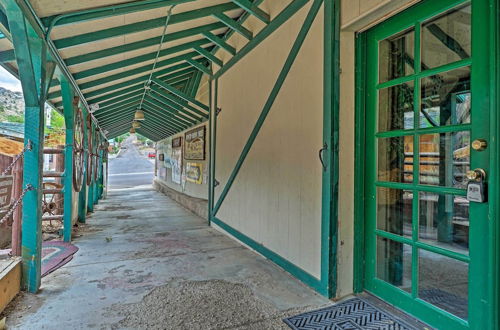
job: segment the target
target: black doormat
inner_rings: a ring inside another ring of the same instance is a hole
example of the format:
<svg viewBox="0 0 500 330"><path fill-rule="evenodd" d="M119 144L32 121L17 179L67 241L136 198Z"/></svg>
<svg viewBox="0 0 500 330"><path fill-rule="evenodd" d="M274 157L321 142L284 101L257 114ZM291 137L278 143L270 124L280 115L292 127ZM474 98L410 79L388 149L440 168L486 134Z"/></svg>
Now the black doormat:
<svg viewBox="0 0 500 330"><path fill-rule="evenodd" d="M366 301L359 298L353 298L335 305L322 309L287 318L283 320L290 328L297 330L350 330L359 329L382 330L413 330L417 329L398 318L390 314L375 307Z"/></svg>

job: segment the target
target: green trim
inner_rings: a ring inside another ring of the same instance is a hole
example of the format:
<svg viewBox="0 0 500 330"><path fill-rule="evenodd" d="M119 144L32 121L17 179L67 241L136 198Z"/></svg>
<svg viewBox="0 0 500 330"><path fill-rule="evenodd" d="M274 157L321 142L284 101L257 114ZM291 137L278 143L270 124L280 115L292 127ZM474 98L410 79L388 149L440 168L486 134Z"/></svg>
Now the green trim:
<svg viewBox="0 0 500 330"><path fill-rule="evenodd" d="M364 238L365 226L365 182L364 178L365 174L365 157L366 151L365 120L366 112L365 107L367 55L366 54L366 33L356 35L355 48L355 111L355 150L354 203L354 253L353 257L354 267L353 274L354 278L353 285L353 290L356 294L362 292L364 288L364 272L365 250Z"/></svg>
<svg viewBox="0 0 500 330"><path fill-rule="evenodd" d="M223 39L209 32L203 32L203 35L208 39L218 46L222 49L226 50L228 52L232 55L236 55L236 49L230 45L226 43Z"/></svg>
<svg viewBox="0 0 500 330"><path fill-rule="evenodd" d="M211 222L218 226L229 234L249 247L273 262L298 279L316 290L323 295L327 295L326 289L321 281L282 257L259 243L225 223L216 217L212 217Z"/></svg>
<svg viewBox="0 0 500 330"><path fill-rule="evenodd" d="M86 223L86 215L87 191L87 184L86 186L87 178L87 172L88 150L88 131L86 123L84 125L84 138L83 142L84 148L84 174L82 186L81 191L79 192L78 215L78 222L82 223ZM88 113L84 107L82 113L84 119L87 118Z"/></svg>
<svg viewBox="0 0 500 330"><path fill-rule="evenodd" d="M306 4L309 0L295 0L280 12L276 18L272 20L270 24L265 27L233 57L221 68L214 74L214 79L218 78L243 58L247 54L256 47L271 34L283 24Z"/></svg>
<svg viewBox="0 0 500 330"><path fill-rule="evenodd" d="M61 49L75 46L115 37L163 27L165 23L165 16L157 18L115 27L69 37L59 39L54 42L57 48ZM173 14L170 18L170 24L176 24L207 17L212 15L215 13L221 13L239 8L238 6L232 3L224 3L222 4L206 7L177 14Z"/></svg>
<svg viewBox="0 0 500 330"><path fill-rule="evenodd" d="M215 14L211 15L223 23L229 28L233 30L241 35L250 41L253 37L253 33L249 30L245 28L245 27L226 15L222 13L213 13Z"/></svg>
<svg viewBox="0 0 500 330"><path fill-rule="evenodd" d="M315 0L300 30L281 71L269 96L247 141L226 184L217 202L214 207L213 214L215 216L220 208L243 164L259 132L277 97L300 50L319 9L323 1L321 0ZM259 35L253 40L257 40Z"/></svg>
<svg viewBox="0 0 500 330"><path fill-rule="evenodd" d="M326 170L322 171L322 212L321 235L321 281L326 288L328 298L335 297L337 289L337 256L338 234L338 204L339 160L339 105L340 83L340 51L339 47L340 39L340 0L325 0L324 5L324 75L323 144L328 148L323 152L326 166Z"/></svg>
<svg viewBox="0 0 500 330"><path fill-rule="evenodd" d="M61 77L61 90L63 98L64 115L65 123L65 138L64 165L65 168L64 173L64 192L63 227L63 238L65 242L71 242L73 206L73 177L74 173L73 164L74 122L75 112L73 102L74 94L70 83L63 77Z"/></svg>
<svg viewBox="0 0 500 330"><path fill-rule="evenodd" d="M208 60L221 67L223 65L223 61L210 52L203 48L198 46L197 46L193 48L195 49L195 51L199 53L201 55L208 59ZM204 73L210 72L211 75L211 70L206 70L208 71Z"/></svg>
<svg viewBox="0 0 500 330"><path fill-rule="evenodd" d="M188 95L173 87L167 83L156 78L153 78L152 81L160 87L175 95L180 98L197 106L206 111L209 111L209 107L206 105L200 102L194 98ZM205 118L208 118L208 115L203 114Z"/></svg>
<svg viewBox="0 0 500 330"><path fill-rule="evenodd" d="M204 65L202 64L197 61L191 59L187 59L187 62L200 71L210 76L212 75L212 74L211 70ZM188 96L190 96L189 94Z"/></svg>
<svg viewBox="0 0 500 330"><path fill-rule="evenodd" d="M268 14L259 8L259 7L247 0L231 0L243 9L257 18L263 22L263 23L268 24L270 23L270 18L269 14Z"/></svg>

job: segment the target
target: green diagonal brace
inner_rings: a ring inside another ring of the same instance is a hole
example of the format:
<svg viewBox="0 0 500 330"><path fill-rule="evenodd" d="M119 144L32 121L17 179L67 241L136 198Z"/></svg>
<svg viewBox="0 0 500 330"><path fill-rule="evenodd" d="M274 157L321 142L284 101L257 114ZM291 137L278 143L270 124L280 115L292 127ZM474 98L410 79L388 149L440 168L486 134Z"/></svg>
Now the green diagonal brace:
<svg viewBox="0 0 500 330"><path fill-rule="evenodd" d="M226 184L216 204L212 213L215 217L222 204L233 184L235 179L239 172L252 146L274 103L297 56L309 31L322 4L323 0L314 0L288 56L281 71L273 88L253 129Z"/></svg>

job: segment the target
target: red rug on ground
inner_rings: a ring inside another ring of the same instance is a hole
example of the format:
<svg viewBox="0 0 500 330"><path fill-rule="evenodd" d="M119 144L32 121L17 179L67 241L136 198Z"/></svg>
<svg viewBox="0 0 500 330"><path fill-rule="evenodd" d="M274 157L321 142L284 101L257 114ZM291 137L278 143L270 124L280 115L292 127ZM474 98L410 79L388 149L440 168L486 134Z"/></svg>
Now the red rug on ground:
<svg viewBox="0 0 500 330"><path fill-rule="evenodd" d="M72 259L74 254L78 251L78 247L72 244L60 241L48 241L42 243L42 263L41 267L42 277L52 272L61 267L67 263Z"/></svg>

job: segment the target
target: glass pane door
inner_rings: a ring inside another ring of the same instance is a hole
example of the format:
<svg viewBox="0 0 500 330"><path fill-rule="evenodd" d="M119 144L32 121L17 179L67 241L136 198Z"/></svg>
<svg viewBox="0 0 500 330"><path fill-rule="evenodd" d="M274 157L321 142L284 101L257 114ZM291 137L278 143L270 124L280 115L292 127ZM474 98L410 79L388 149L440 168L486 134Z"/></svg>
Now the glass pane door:
<svg viewBox="0 0 500 330"><path fill-rule="evenodd" d="M487 109L473 107L476 88L473 84L472 3L464 1L428 1L413 9L411 14L403 15L406 19L396 18L367 33L367 151L366 274L366 288L377 295L434 325L445 325L455 328L469 328L471 312L471 267L479 263L470 254L471 241L480 240L480 227L473 222L485 221L483 208L473 207L467 199L467 172L472 169L471 136L477 126L472 121L488 115ZM477 158L473 166L482 166Z"/></svg>

